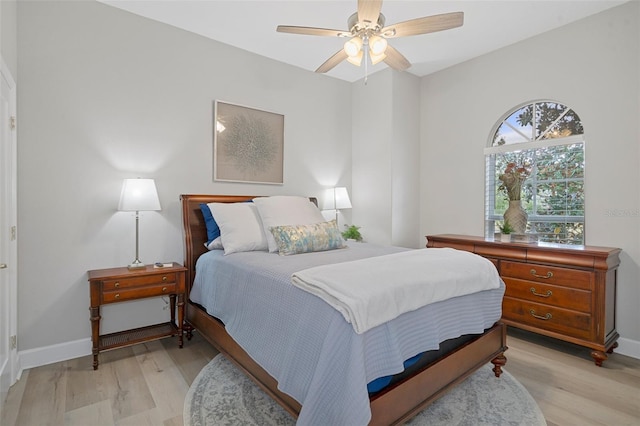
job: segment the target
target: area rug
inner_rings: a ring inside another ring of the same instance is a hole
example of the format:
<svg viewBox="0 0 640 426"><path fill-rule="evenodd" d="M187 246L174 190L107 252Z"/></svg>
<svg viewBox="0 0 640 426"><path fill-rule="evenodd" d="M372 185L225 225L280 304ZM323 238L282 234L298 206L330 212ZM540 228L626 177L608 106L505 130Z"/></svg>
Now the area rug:
<svg viewBox="0 0 640 426"><path fill-rule="evenodd" d="M490 425L538 426L546 424L544 417L533 398L519 382L504 370L500 378L496 378L491 370L492 364L482 368L406 423L413 426ZM222 355L217 355L197 376L186 395L184 407L184 426L218 426L222 425L265 426L295 425L295 419L276 403Z"/></svg>

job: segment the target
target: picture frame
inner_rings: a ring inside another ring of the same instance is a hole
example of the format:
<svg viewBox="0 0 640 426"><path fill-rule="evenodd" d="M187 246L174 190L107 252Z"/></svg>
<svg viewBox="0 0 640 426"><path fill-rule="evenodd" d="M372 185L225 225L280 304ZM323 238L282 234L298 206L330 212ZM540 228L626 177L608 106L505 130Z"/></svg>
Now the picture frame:
<svg viewBox="0 0 640 426"><path fill-rule="evenodd" d="M213 129L214 137L213 148L214 156L213 161L214 181L272 184L283 184L284 168L284 115L217 100L214 103Z"/></svg>

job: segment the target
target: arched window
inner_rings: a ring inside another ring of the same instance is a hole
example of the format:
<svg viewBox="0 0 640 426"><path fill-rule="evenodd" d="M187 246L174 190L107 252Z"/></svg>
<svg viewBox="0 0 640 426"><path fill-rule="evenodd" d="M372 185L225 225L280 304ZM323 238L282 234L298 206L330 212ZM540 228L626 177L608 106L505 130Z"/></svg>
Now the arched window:
<svg viewBox="0 0 640 426"><path fill-rule="evenodd" d="M584 213L585 209L584 180L585 173L583 127L579 117L573 110L557 102L547 100L526 104L511 111L493 128L485 155L486 159L485 236L493 236L504 222L504 214L511 200L519 200L527 214L526 233L536 233L539 241L584 245Z"/></svg>

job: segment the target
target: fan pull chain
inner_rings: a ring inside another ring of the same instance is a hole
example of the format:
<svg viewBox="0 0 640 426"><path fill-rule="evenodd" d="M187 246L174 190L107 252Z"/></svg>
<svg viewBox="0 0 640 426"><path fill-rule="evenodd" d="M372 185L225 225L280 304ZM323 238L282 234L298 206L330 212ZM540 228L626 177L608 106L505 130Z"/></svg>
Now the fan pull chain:
<svg viewBox="0 0 640 426"><path fill-rule="evenodd" d="M364 53L365 73L364 84L367 85L368 77L368 61L369 63L368 54L369 56L368 47L368 42L365 42L363 47Z"/></svg>

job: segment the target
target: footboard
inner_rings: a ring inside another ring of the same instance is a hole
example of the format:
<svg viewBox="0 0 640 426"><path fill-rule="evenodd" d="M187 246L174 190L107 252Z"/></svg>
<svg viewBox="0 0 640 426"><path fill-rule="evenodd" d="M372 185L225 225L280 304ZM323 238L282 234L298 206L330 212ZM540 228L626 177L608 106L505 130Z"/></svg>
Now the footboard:
<svg viewBox="0 0 640 426"><path fill-rule="evenodd" d="M385 390L371 399L372 419L370 425L389 425L402 423L414 416L488 362L494 363L494 372L497 378L502 372L501 367L507 362L504 353L506 349L506 325L498 323L475 339L457 348L428 366L407 380Z"/></svg>

